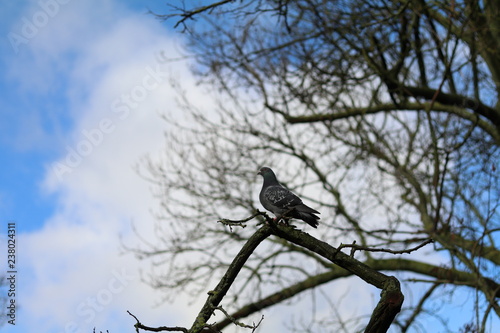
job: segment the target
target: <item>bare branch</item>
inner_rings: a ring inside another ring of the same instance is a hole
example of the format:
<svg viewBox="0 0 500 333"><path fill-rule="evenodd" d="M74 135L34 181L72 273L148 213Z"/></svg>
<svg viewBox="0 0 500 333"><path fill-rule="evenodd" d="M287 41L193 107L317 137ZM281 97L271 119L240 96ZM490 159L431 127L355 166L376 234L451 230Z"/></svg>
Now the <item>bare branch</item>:
<svg viewBox="0 0 500 333"><path fill-rule="evenodd" d="M239 226L243 228L247 227L246 226L245 222L247 222L260 215L265 217L269 218L265 212L261 212L257 210L256 213L247 218L240 220L221 219L216 222L218 222L231 227L232 226Z"/></svg>
<svg viewBox="0 0 500 333"><path fill-rule="evenodd" d="M209 11L226 4L230 2L234 2L234 0L223 0L207 5L198 7L190 10L186 10L181 8L174 8L181 12L168 15L156 15L164 20L166 20L172 17L181 17L174 26L174 29L180 25L185 24L185 20L194 19L194 17L207 11Z"/></svg>
<svg viewBox="0 0 500 333"><path fill-rule="evenodd" d="M374 247L362 246L355 244L355 240L352 244L340 244L338 248L336 249L339 251L343 248L352 248L350 255L351 257L354 255L355 251L364 250L362 251L377 252L382 252L394 254L409 254L414 251L418 250L426 245L434 242L434 240L430 239L428 239L423 242L417 246L409 249L401 250L394 250L383 248Z"/></svg>
<svg viewBox="0 0 500 333"><path fill-rule="evenodd" d="M144 325L139 321L137 317L127 310L127 313L131 316L136 320L136 324L133 326L136 328L136 332L139 333L139 329L141 329L147 331L157 332L166 331L174 332L175 331L181 332L188 333L188 329L187 328L179 327L168 327L164 326L156 327L151 327Z"/></svg>
<svg viewBox="0 0 500 333"><path fill-rule="evenodd" d="M268 226L264 225L252 235L239 252L214 290L209 292L209 297L208 298L189 331L191 333L199 333L206 325L208 320L224 297L242 268L246 261L250 256L258 245L272 233Z"/></svg>
<svg viewBox="0 0 500 333"><path fill-rule="evenodd" d="M355 0L348 5L333 1L258 1L236 2L215 0L199 6L177 8L161 18L172 18L188 31L186 44L199 82L216 98L216 110L193 105L189 90L179 89L180 103L188 118L185 123L172 116L169 120L167 157L161 163L149 164L149 179L156 183L161 205L156 243L145 236L144 248L135 253L152 262L152 284L174 297L184 291L194 297L206 291L213 278L224 275L234 253L252 237L255 217L271 230L272 242L263 242L246 261L230 292L235 319L302 293L314 294L314 286L354 273L384 291L369 326L384 331L401 300L396 281L382 272L403 272L407 278L425 279L431 284L441 283L458 289L473 288L477 293L476 301L465 302L478 327L489 325L500 319L499 285L493 278L500 262L500 251L495 231L499 230L500 178L497 168L500 157L500 68L498 4L488 1L454 1L450 3L423 0L375 3L367 0ZM315 238L288 227L287 216L272 218L254 215L257 207L255 188L255 169L268 164L280 172L280 181L321 210L321 228L314 230ZM410 307L412 318L402 325L410 331L415 329L429 305L441 304L438 294L430 292ZM443 255L415 260L400 258L381 259L391 255L414 254L433 239L435 245L428 252L442 251ZM330 321L313 317L310 325L323 325L323 331L334 331ZM219 219L224 227L212 222L222 216L251 216L243 220ZM354 261L354 252L363 250L363 266ZM203 326L215 330L229 320L225 318L220 324ZM353 318L342 317L338 321L347 325ZM442 325L446 326L446 314L439 314ZM220 304L210 303L209 313ZM273 290L269 296L262 295L263 290ZM345 326L345 332L360 329ZM351 255L340 251L350 247ZM328 244L341 244L336 250ZM459 299L451 294L450 303ZM183 260L190 255L198 260ZM312 297L314 306L321 304Z"/></svg>
<svg viewBox="0 0 500 333"><path fill-rule="evenodd" d="M230 322L237 326L241 326L240 327L252 329L252 332L254 332L258 327L261 323L263 321L264 317L263 314L260 320L257 324L253 323L253 325L250 325L239 322L226 311L222 306L219 306L214 308L222 312Z"/></svg>

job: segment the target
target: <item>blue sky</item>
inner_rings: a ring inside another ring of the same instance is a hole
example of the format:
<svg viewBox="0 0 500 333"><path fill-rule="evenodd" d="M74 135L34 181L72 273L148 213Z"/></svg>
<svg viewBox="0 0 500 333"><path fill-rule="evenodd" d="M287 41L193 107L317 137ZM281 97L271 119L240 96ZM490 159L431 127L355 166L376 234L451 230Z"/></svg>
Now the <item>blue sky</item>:
<svg viewBox="0 0 500 333"><path fill-rule="evenodd" d="M30 1L2 2L0 27L2 39L0 46L0 110L2 118L0 125L0 179L1 267L5 268L7 222L15 221L17 232L16 326L6 324L1 330L8 332L89 332L93 329L114 332L133 331L134 320L126 314L124 307L149 325L185 325L193 319L179 309L188 305L181 297L176 304L160 304L161 296L142 282L138 272L142 264L130 256L121 254L119 235L131 245L136 241L131 224L140 225L145 236L153 232L151 211L156 205L148 184L133 169L146 154L159 155L162 150L166 126L159 117L163 112L176 113L175 98L168 81L170 76L179 77L186 86L195 86L186 63L164 63L159 55L163 52L170 57L178 56L182 47L181 37L170 29L173 24L160 24L147 10L167 11L166 3L157 1L80 1L44 0ZM194 99L203 103L203 95L194 87L190 90Z"/></svg>
<svg viewBox="0 0 500 333"><path fill-rule="evenodd" d="M134 321L124 310L129 310L150 326L171 325L185 326L192 322L193 309L199 309L199 302L191 303L184 297L179 297L174 304L161 303L161 295L142 282L138 271L149 268L130 256L121 254L119 235L128 245L138 241L132 232L132 223L139 227L146 238L154 232L151 211L157 204L150 191L150 185L136 174L134 168L145 155L160 156L165 143L163 133L169 129L160 119L162 112L182 116L177 109L169 78L174 77L180 80L189 93L191 102L206 106L214 102L196 85L186 62L162 63L161 52L174 59L182 53L182 36L172 30L173 23L162 24L146 11L166 12L168 8L163 1L42 0L38 1L3 1L1 10L0 77L0 210L0 258L3 268L6 261L6 231L8 222L15 221L17 232L17 301L16 324L2 327L3 332L45 332L52 333L106 331L112 332L132 332ZM273 326L282 327L281 319L274 323L271 308L266 314L266 331L273 331ZM362 290L366 285L348 280L336 282L336 286Z"/></svg>
<svg viewBox="0 0 500 333"><path fill-rule="evenodd" d="M42 6L36 1L20 1L3 4L1 29L3 38L0 51L2 73L0 85L1 91L0 108L3 120L0 125L0 147L4 163L0 163L0 209L2 220L19 220L19 231L31 231L41 228L44 220L51 216L56 204L53 196L46 192L41 184L46 177L47 165L65 153L66 145L74 144L74 130L86 109L75 105L89 97L92 92L92 81L78 83L74 74L79 70L75 66L84 58L98 76L90 79L101 80L100 66L112 66L112 57L99 64L100 59L91 59L84 49L95 42L97 36L105 39L106 30L133 19L133 24L143 25L145 29L151 29L159 39L162 34L167 38L168 34L166 26L162 26L150 15L146 15L147 9L166 10L156 1L145 1L128 3L107 1L101 2L87 2L86 6L74 1L60 1L40 1L47 6ZM130 49L142 37L147 40L149 36L136 36L128 42ZM34 19L48 17L47 23L40 23L41 27L34 26ZM25 31L31 31L29 21L36 29L32 36L24 37ZM52 17L40 13L48 13L46 8L52 8ZM78 22L70 22L74 16L80 14ZM155 52L152 48L143 52ZM158 46L156 52L164 49ZM132 60L135 54L128 54ZM97 64L89 64L93 60ZM128 41L123 41L123 47Z"/></svg>

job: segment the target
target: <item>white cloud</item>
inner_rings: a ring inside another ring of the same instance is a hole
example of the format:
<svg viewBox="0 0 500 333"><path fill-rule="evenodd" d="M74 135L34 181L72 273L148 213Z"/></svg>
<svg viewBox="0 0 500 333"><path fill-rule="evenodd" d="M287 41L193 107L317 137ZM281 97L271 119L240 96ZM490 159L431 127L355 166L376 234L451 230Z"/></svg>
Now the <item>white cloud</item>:
<svg viewBox="0 0 500 333"><path fill-rule="evenodd" d="M134 320L125 313L128 309L145 324L152 326L168 325L177 326L189 325L199 308L199 303L187 306L183 300L177 300L175 305L165 304L155 308L162 296L140 281L139 273L142 263L120 253L119 234L128 242L134 239L130 233L132 221L147 236L152 234L153 217L148 212L157 205L147 183L136 174L133 167L144 154L161 152L164 139L165 124L159 118L159 112L175 110L174 94L170 89L165 72L172 73L190 87L190 95L197 104L203 105L203 98L184 64L177 63L172 66L158 62L160 51L174 57L180 50L180 41L170 35L151 16L129 12L114 1L70 1L32 38L10 68L10 76L20 82L26 91L35 90L42 94L61 85L66 86L61 91L69 101L67 112L74 120L74 127L61 144L62 156L47 166L43 188L57 199L57 210L41 229L19 237L19 253L21 265L19 276L19 309L16 327L5 326L6 332L79 332L106 331L113 332L133 331ZM267 310L262 331L282 328L284 322L271 314L280 311L290 311L285 304ZM350 279L338 281L335 286L336 290L345 290L351 287L355 295L372 288ZM354 303L340 309L348 313L362 312L363 308ZM25 16L29 18L40 8L35 1L32 8ZM37 129L32 135L41 140L44 134Z"/></svg>
<svg viewBox="0 0 500 333"><path fill-rule="evenodd" d="M166 304L153 308L160 300L159 294L140 281L139 270L141 263L126 255L121 255L119 235L130 241L131 222L139 226L144 235L152 232L153 217L148 213L155 204L147 182L140 178L133 169L143 155L160 152L164 141L165 124L159 118L160 110L175 109L175 104L166 73L180 74L192 81L185 64L175 64L175 70L168 64L158 62L159 52L164 51L169 56L179 52L179 42L168 34L154 18L140 13L131 13L113 1L68 2L24 47L29 48L13 66L9 75L24 84L27 90L40 88L43 92L49 90L48 85L64 82L65 86L61 93L68 94L70 103L67 112L74 116L74 128L62 144L63 153L58 160L47 165L46 176L42 186L57 199L57 210L41 229L32 233L19 235L19 296L17 300L20 306L16 326L6 325L6 331L83 332L101 331L119 332L126 328L133 330L134 319L125 313L128 309L147 325L190 325L193 316L182 312L183 306ZM40 9L34 4L27 17Z"/></svg>

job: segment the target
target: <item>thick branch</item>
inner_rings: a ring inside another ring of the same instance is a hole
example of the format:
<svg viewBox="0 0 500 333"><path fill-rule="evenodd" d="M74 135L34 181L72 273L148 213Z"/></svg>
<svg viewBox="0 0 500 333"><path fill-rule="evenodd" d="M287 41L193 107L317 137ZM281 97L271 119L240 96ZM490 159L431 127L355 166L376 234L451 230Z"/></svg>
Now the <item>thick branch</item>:
<svg viewBox="0 0 500 333"><path fill-rule="evenodd" d="M392 323L396 315L401 309L403 297L398 279L393 276L389 276L385 282L384 288L381 293L381 298L373 312L365 332L386 332Z"/></svg>
<svg viewBox="0 0 500 333"><path fill-rule="evenodd" d="M304 232L285 226L273 225L273 234L274 234L291 242L304 247L316 253L356 275L368 283L371 284L380 289L384 288L388 276L375 270L363 263L338 250L330 245Z"/></svg>
<svg viewBox="0 0 500 333"><path fill-rule="evenodd" d="M496 126L490 122L474 113L467 111L465 106L460 106L453 104L449 105L438 102L430 103L422 102L408 103L396 104L390 103L367 107L353 108L348 108L337 112L327 113L321 113L310 115L292 116L280 111L275 108L268 106L273 112L277 112L283 115L286 121L292 124L301 123L312 123L328 121L334 121L354 117L393 111L421 111L431 107L431 111L453 114L459 117L475 124L489 134L496 141L500 143L500 127Z"/></svg>
<svg viewBox="0 0 500 333"><path fill-rule="evenodd" d="M248 240L240 251L215 289L209 293L208 298L190 330L190 333L199 332L206 326L208 320L227 292L246 261L260 243L271 234L275 235L312 251L320 255L382 290L381 298L373 313L365 332L385 332L400 309L404 298L400 290L398 279L388 276L375 270L329 245L303 232L290 227L275 224L272 219L266 216L269 224L262 227ZM288 291L292 294L306 288L307 284L316 283L318 281L309 281ZM328 275L322 276L324 282L328 282ZM281 297L287 297L284 293ZM233 316L236 320L239 316Z"/></svg>
<svg viewBox="0 0 500 333"><path fill-rule="evenodd" d="M435 89L424 87L419 87L405 86L400 88L404 95L415 97L419 97L438 102L445 105L451 105L470 109L489 120L499 131L500 129L500 112L497 110L486 105L479 101L457 94L451 94L440 91L436 93Z"/></svg>
<svg viewBox="0 0 500 333"><path fill-rule="evenodd" d="M371 332L386 332L397 314L401 309L404 297L400 289L399 281L394 277L388 276L373 269L361 262L347 255L326 243L315 238L306 233L294 229L286 226L282 226L271 224L274 234L296 244L304 247L320 255L334 263L356 275L365 281L373 285L382 290L380 300L372 314L370 321L365 330L366 333Z"/></svg>
<svg viewBox="0 0 500 333"><path fill-rule="evenodd" d="M453 246L463 249L471 253L472 256L476 257L480 257L486 259L499 266L500 266L500 251L497 247L493 246L488 246L483 244L478 240L470 240L463 237L459 234L453 233L447 234L441 234L439 238L446 240L448 244L453 244Z"/></svg>
<svg viewBox="0 0 500 333"><path fill-rule="evenodd" d="M421 274L432 277L441 282L446 283L460 285L466 285L473 288L477 288L478 278L476 274L471 273L451 268L441 267L417 261L405 259L386 259L384 260L368 260L367 263L375 269L386 271L407 271ZM497 290L495 296L500 299L500 285L493 280L488 278L484 278L485 282L491 290Z"/></svg>
<svg viewBox="0 0 500 333"><path fill-rule="evenodd" d="M441 284L448 284L465 285L474 288L477 283L477 276L471 273L449 268L437 266L417 261L405 259L369 259L366 263L371 267L380 271L403 271L417 273L434 278ZM246 305L232 314L235 319L240 319L267 308L280 303L310 289L335 280L339 278L348 277L354 274L337 266L332 265L331 269L327 272L310 277L291 286L268 296L258 301ZM220 330L232 323L228 318L214 325L215 328ZM500 289L500 286L494 280L486 279L492 290ZM500 290L496 295L500 298Z"/></svg>
<svg viewBox="0 0 500 333"><path fill-rule="evenodd" d="M240 309L232 314L230 316L237 320L248 316L261 310L282 302L302 292L339 278L350 276L353 274L337 266L333 266L330 271L310 277L293 285L258 301L244 306ZM229 319L224 319L224 320L214 325L215 329L221 330L233 322Z"/></svg>
<svg viewBox="0 0 500 333"><path fill-rule="evenodd" d="M205 327L207 322L212 315L215 309L224 297L247 260L261 242L269 236L271 235L271 230L269 226L265 225L253 234L244 245L231 264L219 283L214 290L209 292L209 296L206 301L203 307L199 313L189 332L192 333L198 333Z"/></svg>

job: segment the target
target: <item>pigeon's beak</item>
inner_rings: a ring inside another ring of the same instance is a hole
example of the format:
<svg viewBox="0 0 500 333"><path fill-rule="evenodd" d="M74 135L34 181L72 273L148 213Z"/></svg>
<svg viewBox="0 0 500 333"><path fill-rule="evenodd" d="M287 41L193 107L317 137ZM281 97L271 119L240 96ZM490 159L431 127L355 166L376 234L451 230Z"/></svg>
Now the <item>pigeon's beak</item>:
<svg viewBox="0 0 500 333"><path fill-rule="evenodd" d="M262 173L259 169L259 173L258 171L257 175L262 175Z"/></svg>

